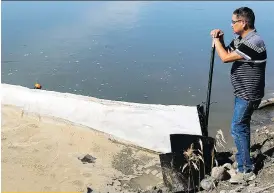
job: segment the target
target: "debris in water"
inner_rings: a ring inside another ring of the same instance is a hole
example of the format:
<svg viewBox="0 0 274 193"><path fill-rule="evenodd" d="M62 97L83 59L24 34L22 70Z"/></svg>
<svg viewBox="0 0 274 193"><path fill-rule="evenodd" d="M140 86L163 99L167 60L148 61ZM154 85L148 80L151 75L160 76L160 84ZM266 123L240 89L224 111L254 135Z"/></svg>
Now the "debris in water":
<svg viewBox="0 0 274 193"><path fill-rule="evenodd" d="M8 73L8 75L12 75L14 73Z"/></svg>
<svg viewBox="0 0 274 193"><path fill-rule="evenodd" d="M37 83L34 85L34 89L41 89L42 88L41 84Z"/></svg>

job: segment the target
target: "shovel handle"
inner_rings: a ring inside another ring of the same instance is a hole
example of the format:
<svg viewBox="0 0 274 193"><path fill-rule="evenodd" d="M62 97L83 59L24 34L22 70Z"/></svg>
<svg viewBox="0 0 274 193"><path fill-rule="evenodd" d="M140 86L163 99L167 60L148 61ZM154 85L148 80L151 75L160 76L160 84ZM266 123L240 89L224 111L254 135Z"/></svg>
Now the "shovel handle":
<svg viewBox="0 0 274 193"><path fill-rule="evenodd" d="M205 125L207 136L208 134L208 125L209 113L210 105L211 91L212 83L213 71L214 65L215 51L215 47L214 40L212 40L211 56L210 61L209 77L208 84L207 97L206 104L205 121Z"/></svg>

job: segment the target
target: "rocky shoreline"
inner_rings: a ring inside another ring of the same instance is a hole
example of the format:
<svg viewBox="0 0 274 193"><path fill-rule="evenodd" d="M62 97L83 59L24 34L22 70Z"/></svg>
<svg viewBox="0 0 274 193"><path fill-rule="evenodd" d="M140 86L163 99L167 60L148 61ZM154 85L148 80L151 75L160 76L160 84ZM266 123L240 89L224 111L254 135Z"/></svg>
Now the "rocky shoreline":
<svg viewBox="0 0 274 193"><path fill-rule="evenodd" d="M232 176L236 174L236 164L235 160L236 148L227 149L225 148L218 152L217 153L220 164L216 163L214 169L212 167L211 176L207 176L204 180L201 181L202 191L195 191L201 193L206 193L210 192L215 193L234 193L238 192L245 193L273 193L274 191L273 178L274 180L274 123L273 110L273 99L268 99L270 100L263 101L259 108L260 109L266 108L271 108L271 111L266 114L269 109L262 113L258 112L255 113L255 117L252 121L254 131L251 136L251 152L252 160L255 166L256 179L248 182L244 182L239 184L232 184L228 181ZM146 193L166 193L171 192L162 184L161 184L148 191L143 191Z"/></svg>
<svg viewBox="0 0 274 193"><path fill-rule="evenodd" d="M211 176L207 176L201 183L201 186L205 189L201 191L195 191L198 193L235 193L239 192L244 193L274 193L274 187L273 183L274 175L274 123L255 130L257 131L252 135L252 158L256 166L256 170L257 176L255 180L248 182L244 182L240 184L232 184L228 181L232 175L235 175L236 169L235 160L235 156L236 150L233 148L227 151L219 152L230 156L225 158L227 158L227 163L217 166L212 169ZM163 182L153 187L149 190L142 190L136 191L142 193L172 193L164 186Z"/></svg>

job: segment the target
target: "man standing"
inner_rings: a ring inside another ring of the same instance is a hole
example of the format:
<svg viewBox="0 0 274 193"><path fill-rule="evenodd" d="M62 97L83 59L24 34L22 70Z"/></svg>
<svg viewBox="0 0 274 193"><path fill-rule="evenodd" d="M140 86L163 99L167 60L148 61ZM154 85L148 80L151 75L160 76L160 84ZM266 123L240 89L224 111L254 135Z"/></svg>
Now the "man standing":
<svg viewBox="0 0 274 193"><path fill-rule="evenodd" d="M237 9L233 12L231 25L234 32L239 36L231 42L229 46L225 47L223 38L225 34L219 29L212 30L210 34L212 36L218 55L224 63L233 62L231 70L231 82L234 89L235 100L234 105L234 110L231 127L231 133L238 151L236 155L237 167L238 167L236 175L231 177L230 182L233 183L239 183L243 181L247 181L254 180L256 177L253 171L254 167L250 158L250 125L251 117L254 111L259 105L264 95L265 81L265 71L267 55L264 42L257 32L254 25L255 21L255 16L253 11L247 7L242 7Z"/></svg>

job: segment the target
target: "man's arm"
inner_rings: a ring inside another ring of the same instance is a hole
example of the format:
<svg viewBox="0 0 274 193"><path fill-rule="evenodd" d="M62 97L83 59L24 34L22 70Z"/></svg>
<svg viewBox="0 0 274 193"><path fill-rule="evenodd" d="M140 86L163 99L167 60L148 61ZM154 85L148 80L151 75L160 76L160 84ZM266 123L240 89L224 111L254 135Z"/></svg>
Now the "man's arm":
<svg viewBox="0 0 274 193"><path fill-rule="evenodd" d="M225 63L233 62L239 60L244 59L243 57L234 51L230 52L225 49L225 47L223 39L219 38L213 38L213 39L215 46L217 52L222 61Z"/></svg>

